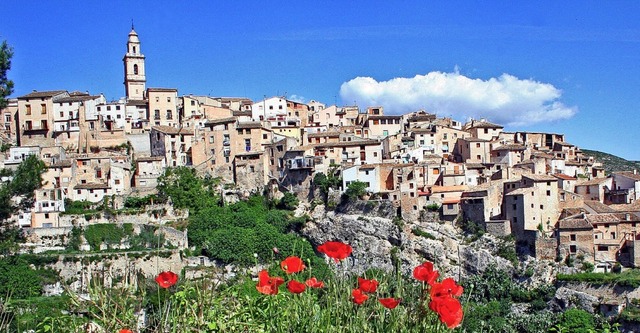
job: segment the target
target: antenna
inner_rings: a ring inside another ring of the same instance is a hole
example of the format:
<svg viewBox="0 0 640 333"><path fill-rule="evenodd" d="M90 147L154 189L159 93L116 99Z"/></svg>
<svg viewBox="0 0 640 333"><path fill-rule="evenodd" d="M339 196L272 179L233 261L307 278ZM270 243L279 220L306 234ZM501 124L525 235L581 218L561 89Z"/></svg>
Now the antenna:
<svg viewBox="0 0 640 333"><path fill-rule="evenodd" d="M131 21L131 30L134 30L134 23L132 18Z"/></svg>

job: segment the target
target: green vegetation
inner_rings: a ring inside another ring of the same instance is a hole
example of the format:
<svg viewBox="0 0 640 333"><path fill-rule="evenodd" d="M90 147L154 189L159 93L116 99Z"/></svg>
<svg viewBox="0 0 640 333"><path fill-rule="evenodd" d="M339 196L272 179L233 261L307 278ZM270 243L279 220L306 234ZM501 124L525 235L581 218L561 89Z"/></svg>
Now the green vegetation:
<svg viewBox="0 0 640 333"><path fill-rule="evenodd" d="M428 232L424 231L417 227L415 227L412 229L412 233L417 236L423 237L429 239L435 240L437 238Z"/></svg>
<svg viewBox="0 0 640 333"><path fill-rule="evenodd" d="M0 46L0 109L7 107L7 102L6 98L12 94L14 85L13 81L9 80L7 74L11 67L11 59L13 56L13 49L4 40Z"/></svg>
<svg viewBox="0 0 640 333"><path fill-rule="evenodd" d="M339 189L342 185L342 179L339 175L339 170L337 166L332 166L328 171L326 175L322 173L317 173L314 177L313 182L314 186L320 190L322 194L325 198L325 201L330 188L333 189Z"/></svg>
<svg viewBox="0 0 640 333"><path fill-rule="evenodd" d="M549 285L531 289L520 287L507 272L498 270L490 267L483 274L472 277L463 282L469 300L465 306L465 316L462 327L465 332L605 332L618 332L616 325L612 325L602 317L598 315L593 315L585 311L577 309L569 309L562 313L555 313L547 310L547 302L551 300L555 293L555 287ZM528 310L524 313L513 314L510 307L514 303L525 303L529 305Z"/></svg>
<svg viewBox="0 0 640 333"><path fill-rule="evenodd" d="M344 194L348 201L354 201L366 194L366 187L367 187L366 183L359 181L354 181L348 184Z"/></svg>
<svg viewBox="0 0 640 333"><path fill-rule="evenodd" d="M438 203L432 203L434 204L430 204L426 206L425 205L425 209L432 212L436 212L440 210L440 205L436 204Z"/></svg>
<svg viewBox="0 0 640 333"><path fill-rule="evenodd" d="M557 274L557 281L580 282L585 282L600 285L613 285L613 284L635 288L640 287L640 270L634 269L632 270L627 270L620 273L593 273L593 272L573 274Z"/></svg>
<svg viewBox="0 0 640 333"><path fill-rule="evenodd" d="M35 265L37 269L33 269L29 266L34 263L28 257L18 256L7 256L0 259L0 295L7 296L13 299L21 299L38 296L41 296L43 284L55 282L57 275L55 272L37 267L42 267L42 265Z"/></svg>
<svg viewBox="0 0 640 333"><path fill-rule="evenodd" d="M204 249L202 253L214 259L227 263L253 264L257 260L264 263L274 257L273 247L279 249L280 256L297 255L309 258L317 258L307 240L289 231L299 230L306 221L306 217L298 218L293 218L288 210L270 209L264 197L255 195L247 201L225 206L214 206L201 210L190 217L189 226L189 244ZM257 258L253 254L257 254Z"/></svg>
<svg viewBox="0 0 640 333"><path fill-rule="evenodd" d="M485 232L484 228L480 225L468 219L459 219L457 225L460 225L461 229L471 242L475 241L482 237Z"/></svg>
<svg viewBox="0 0 640 333"><path fill-rule="evenodd" d="M111 249L112 247L120 244L125 237L131 236L133 232L131 224L120 225L108 223L109 224L96 224L88 225L84 230L84 236L87 242L93 250L99 250L102 243L106 244L107 248Z"/></svg>
<svg viewBox="0 0 640 333"><path fill-rule="evenodd" d="M277 208L285 210L295 210L299 204L299 200L295 194L290 192L285 192L283 197L281 198L277 204Z"/></svg>
<svg viewBox="0 0 640 333"><path fill-rule="evenodd" d="M515 240L512 236L510 237L503 237L498 247L496 254L501 257L510 261L516 268L519 262L519 259L516 252L515 244Z"/></svg>
<svg viewBox="0 0 640 333"><path fill-rule="evenodd" d="M175 208L182 209L188 209L192 214L209 207L218 205L220 200L217 192L216 187L220 183L220 179L208 177L202 178L197 175L195 169L187 167L179 167L175 168L167 168L163 174L158 178L158 198L161 202L165 202L170 198Z"/></svg>
<svg viewBox="0 0 640 333"><path fill-rule="evenodd" d="M585 155L594 157L597 161L602 163L605 170L606 174L610 174L613 171L631 171L635 169L640 169L640 161L629 161L614 155L598 151L583 149L581 149Z"/></svg>
<svg viewBox="0 0 640 333"><path fill-rule="evenodd" d="M152 204L156 201L157 201L157 196L155 195L148 195L144 197L139 197L129 196L125 199L124 203L124 207L127 208L139 209Z"/></svg>
<svg viewBox="0 0 640 333"><path fill-rule="evenodd" d="M0 183L0 255L7 255L13 253L17 250L19 244L23 239L22 234L16 225L6 220L20 209L29 209L33 206L34 200L34 191L42 186L42 175L46 169L44 162L34 155L29 155L18 167L14 172L6 169L2 169L2 176L12 176L10 181ZM17 206L15 198L19 198Z"/></svg>

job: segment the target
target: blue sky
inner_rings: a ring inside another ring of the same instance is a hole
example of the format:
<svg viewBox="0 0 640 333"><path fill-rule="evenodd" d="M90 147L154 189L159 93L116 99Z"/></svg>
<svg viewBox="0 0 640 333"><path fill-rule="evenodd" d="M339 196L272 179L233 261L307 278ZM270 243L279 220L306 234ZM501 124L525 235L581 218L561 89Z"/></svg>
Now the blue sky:
<svg viewBox="0 0 640 333"><path fill-rule="evenodd" d="M176 87L180 94L199 94L217 96L244 96L258 101L264 96L283 95L303 101L316 100L329 104L366 106L380 103L390 115L420 108L460 120L483 117L506 125L506 130L546 131L566 134L566 140L583 148L606 151L633 160L640 160L640 150L636 150L640 125L638 92L640 87L640 1L540 1L523 3L510 1L319 1L215 1L95 1L73 2L8 0L3 3L3 18L0 22L0 40L6 40L13 46L15 53L9 77L15 81L14 97L36 90L64 89L104 93L109 100L124 96L122 59L132 18L142 43L141 48L146 57L147 87Z"/></svg>

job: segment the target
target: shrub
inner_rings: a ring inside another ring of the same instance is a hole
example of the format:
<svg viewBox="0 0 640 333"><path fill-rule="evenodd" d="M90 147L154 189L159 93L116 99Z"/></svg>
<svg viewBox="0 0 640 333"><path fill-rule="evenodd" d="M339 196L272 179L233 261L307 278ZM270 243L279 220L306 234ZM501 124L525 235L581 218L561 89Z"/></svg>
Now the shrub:
<svg viewBox="0 0 640 333"><path fill-rule="evenodd" d="M299 204L299 200L295 194L290 192L285 192L283 197L280 200L277 205L277 208L281 209L290 210L295 210Z"/></svg>
<svg viewBox="0 0 640 333"><path fill-rule="evenodd" d="M346 188L345 194L346 198L350 201L353 201L360 197L362 197L365 193L366 195L366 190L367 186L366 183L359 181L353 181L347 185L347 190Z"/></svg>
<svg viewBox="0 0 640 333"><path fill-rule="evenodd" d="M417 236L423 237L429 239L435 240L437 238L428 232L424 231L417 227L416 227L412 229L412 233Z"/></svg>
<svg viewBox="0 0 640 333"><path fill-rule="evenodd" d="M440 207L441 206L436 203L435 203L425 206L425 207L428 211L435 212L439 211Z"/></svg>

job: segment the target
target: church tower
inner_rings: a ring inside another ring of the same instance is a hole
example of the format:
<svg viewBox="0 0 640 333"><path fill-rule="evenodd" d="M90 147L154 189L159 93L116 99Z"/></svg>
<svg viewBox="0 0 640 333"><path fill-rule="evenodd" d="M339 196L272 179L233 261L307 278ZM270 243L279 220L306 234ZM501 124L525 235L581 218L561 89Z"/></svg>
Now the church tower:
<svg viewBox="0 0 640 333"><path fill-rule="evenodd" d="M124 65L124 81L126 96L128 100L143 100L146 87L145 64L145 56L141 54L139 38L132 25L131 31L128 35L127 51L123 59Z"/></svg>

